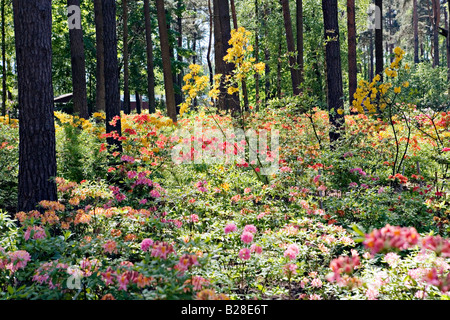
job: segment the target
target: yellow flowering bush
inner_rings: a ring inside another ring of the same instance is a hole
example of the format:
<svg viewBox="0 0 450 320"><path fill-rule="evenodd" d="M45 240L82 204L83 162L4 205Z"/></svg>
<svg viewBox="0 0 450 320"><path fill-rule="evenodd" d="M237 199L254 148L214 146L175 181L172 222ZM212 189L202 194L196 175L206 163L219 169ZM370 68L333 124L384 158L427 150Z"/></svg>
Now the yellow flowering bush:
<svg viewBox="0 0 450 320"><path fill-rule="evenodd" d="M377 74L371 82L363 80L360 81L358 87L354 96L353 107L357 109L360 114L368 112L370 114L374 114L384 111L388 104L392 103L394 100L389 93L390 89L393 88L393 93L398 96L402 91L402 87L406 88L410 86L408 81L403 82L400 86L394 86L393 83L395 79L399 77L399 73L401 69L401 62L404 57L405 53L401 48L398 47L394 49L395 58L392 63L384 71L388 81L381 83L380 84L381 76ZM410 69L407 63L403 68L406 72Z"/></svg>
<svg viewBox="0 0 450 320"><path fill-rule="evenodd" d="M194 99L209 86L208 77L202 74L202 66L195 64L189 65L190 73L186 74L183 79L185 83L182 89L186 96L186 101L180 105L180 117L182 117Z"/></svg>
<svg viewBox="0 0 450 320"><path fill-rule="evenodd" d="M230 48L227 50L227 54L224 58L224 62L235 64L233 79L230 78L226 79L230 82L230 86L227 93L231 95L240 90L236 85L244 80L253 72L264 73L265 67L265 62L255 63L257 59L251 56L251 55L254 50L252 45L250 45L250 40L251 32L246 30L243 26L239 28L231 31L231 37L229 41Z"/></svg>
<svg viewBox="0 0 450 320"><path fill-rule="evenodd" d="M239 84L243 82L252 72L265 73L265 63L255 63L256 59L252 56L253 48L250 44L250 40L251 32L244 30L246 29L242 27L236 30L232 30L229 42L230 47L227 51L227 55L224 57L224 61L228 63L234 64L235 68L232 74L225 77L224 82L227 94L232 95L239 91ZM189 66L190 72L183 77L185 84L182 89L186 97L186 101L180 104L180 116L183 115L192 103L194 99L207 89L209 85L208 77L203 75L203 71L201 66L194 64ZM208 97L213 100L217 100L220 93L220 87L223 76L222 74L215 74L212 87L209 91Z"/></svg>

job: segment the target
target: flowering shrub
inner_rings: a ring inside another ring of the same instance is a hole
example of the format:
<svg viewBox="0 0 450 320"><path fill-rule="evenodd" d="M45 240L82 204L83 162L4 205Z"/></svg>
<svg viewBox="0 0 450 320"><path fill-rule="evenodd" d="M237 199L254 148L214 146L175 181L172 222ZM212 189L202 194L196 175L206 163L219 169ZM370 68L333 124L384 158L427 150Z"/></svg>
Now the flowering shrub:
<svg viewBox="0 0 450 320"><path fill-rule="evenodd" d="M61 113L56 114L59 177L55 177L59 201L43 201L31 212L15 212L18 139L17 122L0 118L0 207L9 211L0 213L0 299L197 299L201 300L216 299L448 299L450 260L448 184L450 112L423 111L410 103L400 103L410 88L404 76L408 68L400 68L403 52L396 49L394 62L385 72L391 83L362 83L356 97L359 114L346 115L346 131L333 151L328 149L329 114L315 106L313 98L307 95L271 101L268 108L242 115L245 127L255 132L279 130L279 149L257 148L260 163L245 158L239 162L225 158L251 148L243 137L230 142L207 136L208 131L233 127L237 121L225 113L207 114L208 108L187 112L187 107L206 90L207 81L197 66L191 66L184 90L189 94L182 117L176 125L161 113L121 115L122 134L105 134L104 113L95 113L91 119L81 119ZM228 60L240 66L228 84L232 91L238 90L249 73L262 71L263 65L253 63L246 30L233 32ZM124 147L121 154L108 148L107 138L119 139ZM262 176L262 162L279 165L277 171ZM225 153L220 161L203 161L202 156ZM211 88L209 98L217 97L217 77L216 86ZM181 127L191 134L185 137L178 132ZM202 132L193 131L200 121ZM177 148L182 142L187 150Z"/></svg>

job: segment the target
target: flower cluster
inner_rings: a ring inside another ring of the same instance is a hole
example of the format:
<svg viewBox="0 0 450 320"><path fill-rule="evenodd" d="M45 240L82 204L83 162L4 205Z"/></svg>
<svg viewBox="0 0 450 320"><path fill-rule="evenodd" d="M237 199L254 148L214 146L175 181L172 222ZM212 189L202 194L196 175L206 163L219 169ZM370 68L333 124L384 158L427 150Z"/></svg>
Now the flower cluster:
<svg viewBox="0 0 450 320"><path fill-rule="evenodd" d="M388 178L389 180L398 181L402 184L406 184L408 182L408 178L399 173L398 173L393 176L394 175L390 175Z"/></svg>
<svg viewBox="0 0 450 320"><path fill-rule="evenodd" d="M365 108L370 114L374 114L380 111L383 111L391 100L387 96L388 90L394 86L391 82L386 82L379 84L381 77L380 75L376 75L370 83L364 80L361 80L357 89L354 95L353 107L357 109L360 114L365 113ZM384 73L390 78L397 78L400 67L400 63L403 58L405 53L400 47L394 48L395 58L389 67L385 69ZM401 93L401 87L394 87L394 93L397 94ZM402 86L406 88L409 86L409 82L404 82ZM409 70L409 67L406 63L405 70Z"/></svg>
<svg viewBox="0 0 450 320"><path fill-rule="evenodd" d="M419 243L419 235L415 228L405 228L387 225L380 230L376 229L369 234L367 234L363 243L366 248L370 249L371 253L374 254L386 251L399 250L404 250L413 247Z"/></svg>
<svg viewBox="0 0 450 320"><path fill-rule="evenodd" d="M360 265L360 260L358 255L352 255L352 257L346 256L341 256L338 258L331 261L330 266L333 273L327 276L327 280L331 282L336 282L340 285L348 285L350 277L353 273ZM343 277L344 274L347 277Z"/></svg>
<svg viewBox="0 0 450 320"><path fill-rule="evenodd" d="M192 103L195 98L200 94L207 88L209 84L209 80L207 76L202 75L202 66L195 64L189 65L190 72L184 76L183 80L185 84L182 89L186 96L186 100L180 106L180 117L183 115Z"/></svg>
<svg viewBox="0 0 450 320"><path fill-rule="evenodd" d="M450 241L441 237L442 236L427 236L423 238L422 239L422 249L427 249L435 252L437 256L450 257Z"/></svg>

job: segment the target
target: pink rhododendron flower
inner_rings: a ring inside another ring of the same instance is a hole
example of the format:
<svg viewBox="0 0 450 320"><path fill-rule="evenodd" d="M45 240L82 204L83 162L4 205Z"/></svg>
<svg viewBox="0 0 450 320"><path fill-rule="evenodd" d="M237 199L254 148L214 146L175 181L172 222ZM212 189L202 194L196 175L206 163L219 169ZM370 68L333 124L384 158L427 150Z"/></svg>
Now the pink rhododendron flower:
<svg viewBox="0 0 450 320"><path fill-rule="evenodd" d="M257 228L253 225L247 225L244 227L244 231L249 232L253 234L255 234L257 232Z"/></svg>
<svg viewBox="0 0 450 320"><path fill-rule="evenodd" d="M13 272L17 271L19 269L24 269L29 261L31 260L31 258L30 254L26 251L22 250L17 250L19 251L9 252L8 255L8 262L10 262L6 265L6 269L8 269L12 271Z"/></svg>
<svg viewBox="0 0 450 320"><path fill-rule="evenodd" d="M288 257L291 260L295 259L297 256L299 252L299 249L297 245L296 244L293 244L289 245L287 249L286 249L284 253L284 257Z"/></svg>
<svg viewBox="0 0 450 320"><path fill-rule="evenodd" d="M153 249L151 255L154 257L160 257L160 258L165 260L170 253L175 253L173 246L165 242L160 242L158 241L154 244Z"/></svg>
<svg viewBox="0 0 450 320"><path fill-rule="evenodd" d="M296 264L287 264L283 266L284 273L288 275L289 276L293 276L291 275L296 274L297 266Z"/></svg>
<svg viewBox="0 0 450 320"><path fill-rule="evenodd" d="M119 285L118 291L122 290L127 291L127 286L129 282L128 276L127 272L124 272L124 273L116 275L116 279Z"/></svg>
<svg viewBox="0 0 450 320"><path fill-rule="evenodd" d="M244 248L240 250L238 256L239 254L239 258L245 261L245 260L249 260L251 256L251 253L249 249L248 248Z"/></svg>
<svg viewBox="0 0 450 320"><path fill-rule="evenodd" d="M250 248L250 251L253 253L261 254L262 252L262 247L256 244L252 244Z"/></svg>
<svg viewBox="0 0 450 320"><path fill-rule="evenodd" d="M395 267L397 265L400 260L400 256L398 254L391 252L387 254L386 254L384 258L384 260L390 265L388 266Z"/></svg>
<svg viewBox="0 0 450 320"><path fill-rule="evenodd" d="M141 242L141 250L144 251L149 251L149 248L153 246L154 242L152 239L147 239L149 238L145 239Z"/></svg>
<svg viewBox="0 0 450 320"><path fill-rule="evenodd" d="M426 236L426 237L422 239L422 248L425 249L431 250L435 252L437 256L450 257L450 241L441 237L439 235L435 236Z"/></svg>
<svg viewBox="0 0 450 320"><path fill-rule="evenodd" d="M247 231L244 231L241 236L241 239L244 243L249 244L253 241L253 234Z"/></svg>
<svg viewBox="0 0 450 320"><path fill-rule="evenodd" d="M237 226L233 223L229 223L229 225L228 223L224 229L225 234L227 234L231 232L233 232L237 230Z"/></svg>
<svg viewBox="0 0 450 320"><path fill-rule="evenodd" d="M108 240L103 246L104 251L107 253L117 253L117 243L113 240Z"/></svg>
<svg viewBox="0 0 450 320"><path fill-rule="evenodd" d="M45 238L46 236L45 230L41 227L39 226L35 226L31 227L32 226L28 227L24 235L24 239L27 240L29 240L31 235L31 232L35 232L34 233L32 237L34 240L41 239Z"/></svg>
<svg viewBox="0 0 450 320"><path fill-rule="evenodd" d="M317 288L321 288L323 284L322 285L322 281L318 278L316 278L311 281L311 286Z"/></svg>
<svg viewBox="0 0 450 320"><path fill-rule="evenodd" d="M402 250L407 249L419 243L419 235L414 227L409 228L395 227L387 225L380 230L374 229L370 234L366 234L366 238L364 242L363 242L366 248L370 249L372 254L387 250L398 249Z"/></svg>
<svg viewBox="0 0 450 320"><path fill-rule="evenodd" d="M105 285L112 285L114 282L114 277L116 276L116 272L111 269L111 267L108 267L106 271L106 272L101 273L102 279L105 283Z"/></svg>
<svg viewBox="0 0 450 320"><path fill-rule="evenodd" d="M448 147L446 147L442 149L442 152L449 152L450 150L450 148Z"/></svg>

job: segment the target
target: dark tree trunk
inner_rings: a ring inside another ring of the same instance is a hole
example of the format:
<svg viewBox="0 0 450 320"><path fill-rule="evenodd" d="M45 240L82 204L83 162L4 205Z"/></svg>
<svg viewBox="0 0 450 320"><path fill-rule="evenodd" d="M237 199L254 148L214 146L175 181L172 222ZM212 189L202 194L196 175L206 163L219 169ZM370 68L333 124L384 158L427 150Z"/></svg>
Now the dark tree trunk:
<svg viewBox="0 0 450 320"><path fill-rule="evenodd" d="M141 99L138 91L135 92L136 98L136 110L137 114L141 114L142 110Z"/></svg>
<svg viewBox="0 0 450 320"><path fill-rule="evenodd" d="M105 86L106 118L106 132L109 133L116 131L120 136L121 132L121 121L117 121L115 126L110 124L114 117L120 117L121 106L119 84L119 70L117 54L117 43L116 20L116 2L113 0L102 0L102 5L104 28L104 45L105 67ZM113 146L116 146L118 151L122 151L121 143L117 139L109 138L108 143Z"/></svg>
<svg viewBox="0 0 450 320"><path fill-rule="evenodd" d="M259 5L258 0L255 0L255 13L257 25L255 31L255 62L258 63L260 62L259 55L260 48L259 41L259 25L260 27L259 20ZM260 101L260 75L257 71L255 74L255 107L256 111L259 111Z"/></svg>
<svg viewBox="0 0 450 320"><path fill-rule="evenodd" d="M174 123L178 122L177 121L177 114L175 96L174 86L172 73L170 51L170 46L168 33L167 26L166 14L163 0L156 0L157 13L160 38L161 51L163 67L165 89L166 99L167 113Z"/></svg>
<svg viewBox="0 0 450 320"><path fill-rule="evenodd" d="M234 0L230 0L230 4L232 16L233 23L234 29L238 29L237 15L236 12L235 4Z"/></svg>
<svg viewBox="0 0 450 320"><path fill-rule="evenodd" d="M343 114L341 115L337 112L339 109L343 110L343 94L342 73L340 51L340 49L338 15L338 5L337 0L322 0L322 6L324 19L325 39L329 39L326 44L326 58L327 82L328 92L327 96L330 121L334 128L330 129L330 142L332 143L339 139L345 122Z"/></svg>
<svg viewBox="0 0 450 320"><path fill-rule="evenodd" d="M177 51L177 60L180 65L183 61L183 56L179 53L183 46L183 35L182 12L182 0L178 0L177 5L177 27L178 31L177 46L178 46ZM183 101L183 94L181 89L183 86L183 75L182 68L179 73L177 75L177 85L179 89L179 93L178 93L176 98L177 108ZM195 36L194 34L194 42L196 41Z"/></svg>
<svg viewBox="0 0 450 320"><path fill-rule="evenodd" d="M94 0L95 21L96 29L96 57L97 61L96 68L96 105L97 111L106 111L105 94L105 82L104 59L104 54L103 25L102 0Z"/></svg>
<svg viewBox="0 0 450 320"><path fill-rule="evenodd" d="M370 56L370 62L369 77L369 81L372 81L374 77L374 70L375 72L374 63L374 37L372 31L370 31L370 42L369 46Z"/></svg>
<svg viewBox="0 0 450 320"><path fill-rule="evenodd" d="M212 64L211 59L212 42L213 30L213 23L214 19L212 11L211 0L208 0L208 4L209 22L209 38L208 43L207 58L207 62L209 71L210 81L210 86L213 87L214 81Z"/></svg>
<svg viewBox="0 0 450 320"><path fill-rule="evenodd" d="M86 67L84 46L82 29L73 28L69 30L70 45L71 51L72 80L73 94L74 113L83 118L88 119L89 115L87 101L86 76ZM68 0L66 5L80 7L80 0Z"/></svg>
<svg viewBox="0 0 450 320"><path fill-rule="evenodd" d="M295 48L292 28L292 24L289 5L289 0L279 0L281 1L284 19L284 23L286 36L287 46L289 56L289 60L293 90L293 94L296 95L300 94L301 92L299 88L300 85L298 68L296 67L297 61L295 53Z"/></svg>
<svg viewBox="0 0 450 320"><path fill-rule="evenodd" d="M149 0L144 0L144 13L145 19L146 41L147 65L147 81L148 91L149 109L149 113L155 113L156 111L155 86L154 65L153 51L152 30L150 12Z"/></svg>
<svg viewBox="0 0 450 320"><path fill-rule="evenodd" d="M264 50L265 70L265 104L267 104L269 99L273 97L271 93L270 86L271 88L270 81L270 68L269 64L270 56L270 52L268 46L266 45ZM265 4L264 11L264 17L262 21L264 22L264 34L266 40L268 37L268 24L269 10L267 6L267 4Z"/></svg>
<svg viewBox="0 0 450 320"><path fill-rule="evenodd" d="M214 24L215 48L216 74L222 74L222 77L220 87L220 92L218 104L219 104L219 109L231 111L232 114L236 114L240 111L239 94L228 95L225 85L225 78L227 75L231 75L234 69L234 65L223 61L229 47L229 41L231 37L231 29L229 3L228 0L214 0L213 4L214 6Z"/></svg>
<svg viewBox="0 0 450 320"><path fill-rule="evenodd" d="M1 13L2 27L1 31L2 35L2 45L1 43L2 51L2 115L4 116L6 115L6 111L7 89L7 79L6 58L6 37L5 30L6 32L5 23L5 1L7 0L1 0Z"/></svg>
<svg viewBox="0 0 450 320"><path fill-rule="evenodd" d="M383 15L382 0L375 0L375 4L378 9L379 16L380 17L376 16L376 20L380 21L380 23L379 27L375 31L375 50L376 70L376 74L381 76L381 81L383 81L384 64L383 57L384 59L383 38Z"/></svg>
<svg viewBox="0 0 450 320"><path fill-rule="evenodd" d="M245 111L249 111L249 110L248 90L246 80L242 80L241 84L242 86L243 99L244 105L244 109ZM238 24L236 11L235 4L234 0L230 0L230 4L231 8L233 25L234 29L237 30L238 28Z"/></svg>
<svg viewBox="0 0 450 320"><path fill-rule="evenodd" d="M347 0L348 30L348 61L349 67L348 71L349 75L349 102L351 107L354 100L354 95L356 91L357 87L357 63L356 40L356 35L355 12L355 0Z"/></svg>
<svg viewBox="0 0 450 320"><path fill-rule="evenodd" d="M130 100L129 77L129 57L128 34L128 7L127 0L122 0L123 20L123 57L124 79L124 106L123 104L125 114L129 114L131 110L130 109Z"/></svg>
<svg viewBox="0 0 450 320"><path fill-rule="evenodd" d="M418 21L418 13L417 0L413 0L413 19L414 39L414 63L419 63L419 40Z"/></svg>
<svg viewBox="0 0 450 320"><path fill-rule="evenodd" d="M276 84L277 82L276 91L276 95L279 100L281 97L282 90L281 86L282 74L282 66L281 61L282 49L282 32L280 32L279 42L278 49L277 69L277 79Z"/></svg>
<svg viewBox="0 0 450 320"><path fill-rule="evenodd" d="M213 11L214 17L213 21L214 27L214 36L215 68L215 74L221 74L222 76L221 82L219 88L220 92L217 103L219 110L228 110L226 95L226 91L223 80L226 72L225 63L223 60L224 54L224 44L222 40L222 35L221 24L220 19L219 0L213 0Z"/></svg>
<svg viewBox="0 0 450 320"><path fill-rule="evenodd" d="M36 209L36 205L43 200L57 201L56 183L51 179L57 176L55 131L54 120L54 111L52 77L52 45L51 41L52 23L52 7L51 0L13 0L15 41L18 77L19 127L19 166L18 211L28 211Z"/></svg>
<svg viewBox="0 0 450 320"><path fill-rule="evenodd" d="M439 36L440 14L440 0L432 0L433 14L433 42L434 52L433 63L433 67L438 67L440 63L439 44Z"/></svg>
<svg viewBox="0 0 450 320"><path fill-rule="evenodd" d="M297 18L296 22L297 30L297 62L299 70L299 80L300 84L302 84L304 80L304 42L303 19L303 0L297 0L296 3L296 12Z"/></svg>

